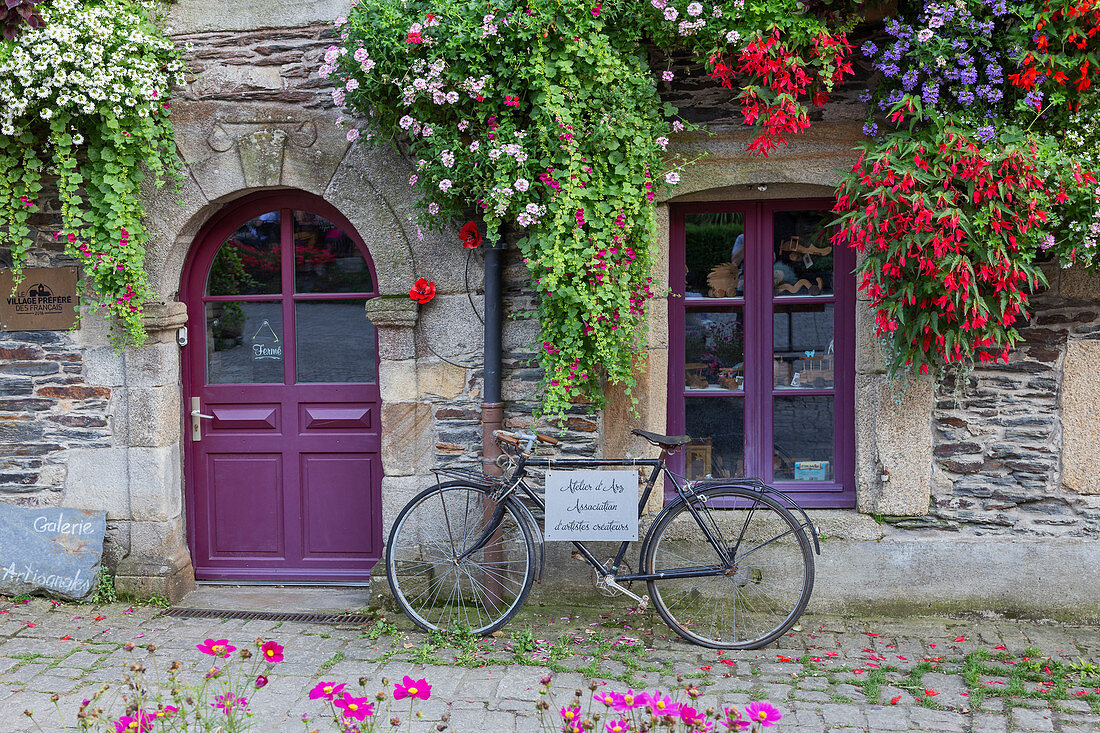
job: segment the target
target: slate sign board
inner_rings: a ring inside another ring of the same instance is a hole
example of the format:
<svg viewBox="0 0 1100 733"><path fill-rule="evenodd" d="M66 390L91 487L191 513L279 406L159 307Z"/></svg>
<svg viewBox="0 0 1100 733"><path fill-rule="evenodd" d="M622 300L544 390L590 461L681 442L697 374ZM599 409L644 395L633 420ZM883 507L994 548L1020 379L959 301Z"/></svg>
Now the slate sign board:
<svg viewBox="0 0 1100 733"><path fill-rule="evenodd" d="M577 470L573 471L552 471L547 474L545 484L545 540L586 541L634 541L638 539L638 474L630 470Z"/></svg>
<svg viewBox="0 0 1100 733"><path fill-rule="evenodd" d="M94 588L102 557L106 525L106 512L55 507L25 508L0 502L0 594L13 595L40 592L70 600L80 600L88 596Z"/></svg>

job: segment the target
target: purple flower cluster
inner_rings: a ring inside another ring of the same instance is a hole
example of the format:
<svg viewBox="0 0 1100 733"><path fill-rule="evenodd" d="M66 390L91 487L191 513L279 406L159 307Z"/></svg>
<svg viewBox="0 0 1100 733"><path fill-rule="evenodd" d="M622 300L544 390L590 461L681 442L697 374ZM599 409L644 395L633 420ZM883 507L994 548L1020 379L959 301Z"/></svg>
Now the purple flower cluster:
<svg viewBox="0 0 1100 733"><path fill-rule="evenodd" d="M948 117L985 118L980 125L983 138L991 139L997 133L990 121L1003 116L1007 81L1006 67L1015 68L1010 50L1003 48L1003 20L1008 20L1005 0L964 0L960 2L939 2L927 0L915 22L893 19L886 21L885 30L892 40L881 47L872 42L865 43L861 49L884 78L876 94L878 110L890 112L907 99L919 101L925 120Z"/></svg>

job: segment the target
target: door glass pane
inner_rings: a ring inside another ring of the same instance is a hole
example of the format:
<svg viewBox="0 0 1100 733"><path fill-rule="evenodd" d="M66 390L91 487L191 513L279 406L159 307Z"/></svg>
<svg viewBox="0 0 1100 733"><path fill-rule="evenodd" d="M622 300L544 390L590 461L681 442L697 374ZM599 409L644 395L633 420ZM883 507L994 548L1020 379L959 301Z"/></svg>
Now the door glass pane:
<svg viewBox="0 0 1100 733"><path fill-rule="evenodd" d="M775 480L822 481L832 480L834 459L833 413L834 401L832 396L774 397L774 449L773 456L774 476Z"/></svg>
<svg viewBox="0 0 1100 733"><path fill-rule="evenodd" d="M707 398L688 398L686 402L686 433L696 439L685 447L686 476L690 481L709 477L722 478L744 475L744 404L742 399L737 397Z"/></svg>
<svg viewBox="0 0 1100 733"><path fill-rule="evenodd" d="M375 328L366 317L363 299L299 302L295 304L297 382L376 382L376 341Z"/></svg>
<svg viewBox="0 0 1100 733"><path fill-rule="evenodd" d="M277 294L281 293L280 270L280 211L275 211L263 214L247 222L234 232L220 248L212 264L207 281L206 295L232 295Z"/></svg>
<svg viewBox="0 0 1100 733"><path fill-rule="evenodd" d="M208 384L282 383L284 379L282 306L280 302L232 302L209 302L205 304Z"/></svg>
<svg viewBox="0 0 1100 733"><path fill-rule="evenodd" d="M743 389L744 379L744 314L740 307L709 311L688 311L685 316L685 386L689 389Z"/></svg>
<svg viewBox="0 0 1100 733"><path fill-rule="evenodd" d="M829 211L809 210L805 211L783 211L774 213L774 255L773 270L774 292L776 296L833 294L833 249L829 239L828 223L832 216Z"/></svg>
<svg viewBox="0 0 1100 733"><path fill-rule="evenodd" d="M738 297L744 294L744 214L740 212L718 213L690 214L685 217L686 269L685 293L687 297Z"/></svg>
<svg viewBox="0 0 1100 733"><path fill-rule="evenodd" d="M359 249L346 233L322 217L305 211L294 211L295 289L297 293L328 293L349 292L368 293L374 291L369 268Z"/></svg>
<svg viewBox="0 0 1100 733"><path fill-rule="evenodd" d="M816 304L776 305L773 315L773 384L775 388L832 388L834 381L834 350L833 346L834 306L828 303Z"/></svg>

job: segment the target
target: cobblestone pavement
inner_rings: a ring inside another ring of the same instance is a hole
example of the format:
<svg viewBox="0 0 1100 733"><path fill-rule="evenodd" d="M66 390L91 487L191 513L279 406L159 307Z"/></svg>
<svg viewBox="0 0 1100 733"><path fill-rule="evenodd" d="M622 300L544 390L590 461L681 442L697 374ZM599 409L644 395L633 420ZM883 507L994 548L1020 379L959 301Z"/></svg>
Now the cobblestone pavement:
<svg viewBox="0 0 1100 733"><path fill-rule="evenodd" d="M201 679L212 659L195 651L196 641L225 638L242 647L262 636L285 644L285 660L273 669L268 686L253 693L254 731L302 730L301 715L314 715L314 727L325 728L321 706L306 695L318 680L336 680L358 690L359 677L366 677L366 695L378 690L381 678L426 677L434 687L413 730L433 730L441 715L448 714L451 730L488 732L540 730L534 704L539 698L540 678L552 670L555 711L579 688L607 680L607 689L673 689L695 683L704 693L697 706L743 705L754 699L768 699L784 713L777 731L971 731L985 733L1020 731L1092 732L1100 730L1100 628L1045 622L945 618L867 619L806 615L799 629L763 651L722 653L701 649L672 638L655 615L618 610L529 608L496 638L476 639L418 633L396 613L366 618L363 625L323 626L261 621L180 619L162 615L158 608L61 604L35 598L25 602L0 601L0 731L59 730L74 723L79 703L108 681L117 683L135 658L162 671L170 660L181 660L190 677ZM155 666L145 650L126 651L125 644L157 645ZM50 696L59 696L56 710Z"/></svg>

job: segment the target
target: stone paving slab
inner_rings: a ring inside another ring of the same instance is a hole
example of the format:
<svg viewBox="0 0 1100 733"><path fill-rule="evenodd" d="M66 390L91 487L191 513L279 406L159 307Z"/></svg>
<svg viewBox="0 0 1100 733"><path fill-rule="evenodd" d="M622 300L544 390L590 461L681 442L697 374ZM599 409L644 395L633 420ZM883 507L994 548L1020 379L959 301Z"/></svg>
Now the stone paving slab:
<svg viewBox="0 0 1100 733"><path fill-rule="evenodd" d="M334 627L257 621L171 618L154 608L118 604L100 607L44 601L0 603L0 731L72 730L79 704L107 682L116 688L132 663L160 673L177 658L189 680L200 680L217 661L196 651L195 644L207 638L224 639L243 649L259 637L281 642L286 660L272 668L266 688L252 691L253 731L302 730L301 716L313 717L313 727L325 727L323 706L306 695L320 680L346 682L353 693L372 697L384 679L426 678L434 687L412 729L429 732L446 715L451 731L488 733L539 730L536 710L544 677L552 675L553 712L580 690L585 701L595 689L681 691L692 684L701 692L695 707L743 706L754 699L768 699L784 713L778 731L926 731L979 733L1100 732L1099 627L980 618L885 619L806 616L799 627L768 649L724 653L696 647L677 639L650 613L529 608L495 638L475 639L420 633L401 617L379 611L361 624ZM391 713L404 719L409 710L396 704Z"/></svg>

